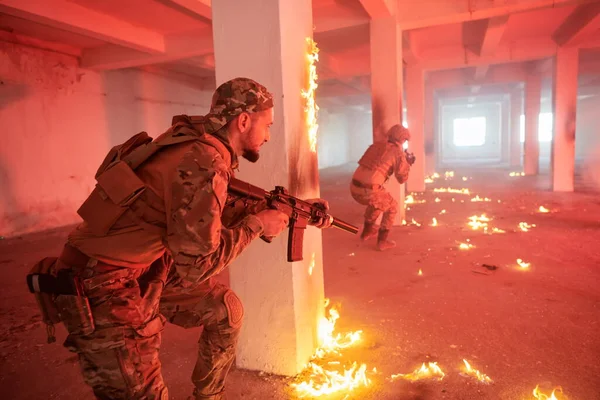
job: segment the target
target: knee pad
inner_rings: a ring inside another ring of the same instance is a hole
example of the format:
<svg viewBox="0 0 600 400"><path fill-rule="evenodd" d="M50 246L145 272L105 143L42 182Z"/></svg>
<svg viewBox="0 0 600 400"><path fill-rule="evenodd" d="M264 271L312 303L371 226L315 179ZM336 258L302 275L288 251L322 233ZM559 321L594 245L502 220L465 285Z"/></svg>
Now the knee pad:
<svg viewBox="0 0 600 400"><path fill-rule="evenodd" d="M244 312L243 306L241 301L237 295L229 288L224 294L223 301L227 310L228 319L230 327L235 328L240 328L242 324Z"/></svg>

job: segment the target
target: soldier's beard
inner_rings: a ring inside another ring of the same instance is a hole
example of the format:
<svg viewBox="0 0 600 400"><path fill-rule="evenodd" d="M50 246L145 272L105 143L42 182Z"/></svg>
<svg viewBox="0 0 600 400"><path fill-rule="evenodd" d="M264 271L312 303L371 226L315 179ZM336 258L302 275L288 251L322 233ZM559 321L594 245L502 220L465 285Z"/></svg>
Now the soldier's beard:
<svg viewBox="0 0 600 400"><path fill-rule="evenodd" d="M253 163L257 162L260 156L259 152L255 150L250 150L248 149L243 151L242 157Z"/></svg>

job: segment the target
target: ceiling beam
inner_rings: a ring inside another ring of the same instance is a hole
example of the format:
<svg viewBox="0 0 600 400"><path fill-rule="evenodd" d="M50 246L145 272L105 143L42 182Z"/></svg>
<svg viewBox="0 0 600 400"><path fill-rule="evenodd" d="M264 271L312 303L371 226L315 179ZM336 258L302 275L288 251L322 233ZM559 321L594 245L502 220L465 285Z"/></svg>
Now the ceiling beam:
<svg viewBox="0 0 600 400"><path fill-rule="evenodd" d="M524 38L516 42L506 43L501 43L493 55L480 56L472 53L460 46L454 46L423 48L420 55L423 61L421 63L425 70L434 70L458 68L462 68L470 66L475 66L526 61L551 57L556 54L557 45L550 38L544 37L536 37L532 38Z"/></svg>
<svg viewBox="0 0 600 400"><path fill-rule="evenodd" d="M154 0L171 7L177 9L181 11L190 16L195 17L199 16L203 19L212 20L212 13L211 0Z"/></svg>
<svg viewBox="0 0 600 400"><path fill-rule="evenodd" d="M484 80L488 71L490 67L489 65L480 65L476 67L474 75L474 80L476 81L480 81Z"/></svg>
<svg viewBox="0 0 600 400"><path fill-rule="evenodd" d="M160 54L151 54L144 52L110 44L93 48L83 50L80 67L95 70L111 70L157 64L176 61L199 56L205 56L213 52L213 44L211 30L207 29L195 34L174 35L165 37L165 52Z"/></svg>
<svg viewBox="0 0 600 400"><path fill-rule="evenodd" d="M161 53L165 51L165 43L163 35L148 29L133 25L125 21L106 14L94 11L72 2L63 0L0 0L0 12L39 23L71 32L102 40L112 44L126 47L140 51L152 53Z"/></svg>
<svg viewBox="0 0 600 400"><path fill-rule="evenodd" d="M457 23L495 17L539 8L554 7L564 4L575 3L581 3L581 0L539 0L517 1L479 1L475 2L471 0L448 1L434 0L421 0L416 7L415 0L398 0L397 17L398 22L403 30L421 28L429 26Z"/></svg>
<svg viewBox="0 0 600 400"><path fill-rule="evenodd" d="M414 42L415 41L411 41L410 32L408 31L402 31L402 52L403 60L407 65L411 65L418 64L420 60L419 61L418 51Z"/></svg>
<svg viewBox="0 0 600 400"><path fill-rule="evenodd" d="M509 18L508 14L504 16L495 17L487 19L487 24L486 28L479 52L479 56L489 56L494 54L496 50L499 46L503 35L506 29Z"/></svg>
<svg viewBox="0 0 600 400"><path fill-rule="evenodd" d="M567 17L560 26L556 29L552 35L553 40L560 46L567 46L578 45L588 37L590 37L600 29L600 3L596 2L587 4L580 5L570 14Z"/></svg>
<svg viewBox="0 0 600 400"><path fill-rule="evenodd" d="M395 16L397 5L397 0L359 0L362 6L372 19L384 18L389 17Z"/></svg>

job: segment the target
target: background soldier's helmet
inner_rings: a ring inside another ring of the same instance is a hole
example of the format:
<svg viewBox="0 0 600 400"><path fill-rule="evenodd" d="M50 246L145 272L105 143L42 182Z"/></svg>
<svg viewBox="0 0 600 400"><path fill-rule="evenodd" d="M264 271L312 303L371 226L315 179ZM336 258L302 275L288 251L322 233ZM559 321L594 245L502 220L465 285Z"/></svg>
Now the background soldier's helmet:
<svg viewBox="0 0 600 400"><path fill-rule="evenodd" d="M253 113L269 109L273 107L273 96L263 85L251 79L247 78L238 77L221 84L215 91L212 97L210 112L205 116L206 120L205 127L207 132L211 133L220 129L242 112Z"/></svg>
<svg viewBox="0 0 600 400"><path fill-rule="evenodd" d="M410 139L410 134L409 130L400 124L396 124L390 128L387 135L388 137L388 141L391 142L402 144L406 141Z"/></svg>

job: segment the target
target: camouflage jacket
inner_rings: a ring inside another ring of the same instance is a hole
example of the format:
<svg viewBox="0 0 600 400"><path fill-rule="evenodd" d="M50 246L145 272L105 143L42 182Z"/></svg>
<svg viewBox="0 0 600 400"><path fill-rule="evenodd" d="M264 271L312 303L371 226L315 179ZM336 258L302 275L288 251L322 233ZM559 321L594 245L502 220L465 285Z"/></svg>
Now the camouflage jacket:
<svg viewBox="0 0 600 400"><path fill-rule="evenodd" d="M406 159L406 156L401 146L398 144L390 142L378 142L371 145L359 161L359 165L374 171L378 171L386 177L386 181L393 173L399 183L407 182L410 166Z"/></svg>
<svg viewBox="0 0 600 400"><path fill-rule="evenodd" d="M163 235L145 230L125 216L121 217L106 235L97 235L90 232L83 223L69 235L69 243L88 255L106 263L133 268L145 268L166 251L170 253L174 261L174 267L183 283L192 284L202 282L224 269L250 242L261 234L263 229L260 220L253 215L247 215L234 227L222 226L221 217L226 204L228 183L233 174L233 168L237 167L237 158L226 139L215 135L221 145L214 147L198 141L192 141L169 147L157 153L148 161L135 172L161 201L149 205L157 212L155 221L146 221L163 228Z"/></svg>

